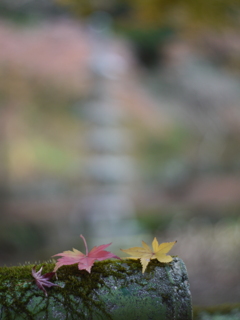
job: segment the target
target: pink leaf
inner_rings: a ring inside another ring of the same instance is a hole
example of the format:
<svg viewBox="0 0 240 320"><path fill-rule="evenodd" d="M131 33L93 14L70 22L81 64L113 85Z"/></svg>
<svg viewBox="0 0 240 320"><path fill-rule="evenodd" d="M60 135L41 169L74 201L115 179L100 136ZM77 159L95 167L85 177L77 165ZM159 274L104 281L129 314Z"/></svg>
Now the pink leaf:
<svg viewBox="0 0 240 320"><path fill-rule="evenodd" d="M40 289L44 292L47 297L47 292L44 287L46 287L59 286L49 281L55 274L55 272L53 272L47 273L43 275L41 274L42 270L42 266L38 272L36 272L36 267L35 265L32 269L32 276L33 276L38 287Z"/></svg>
<svg viewBox="0 0 240 320"><path fill-rule="evenodd" d="M57 254L52 257L58 256L62 256L58 260L55 266L54 271L55 273L61 266L65 265L69 265L73 264L78 263L78 269L81 270L86 270L90 273L93 265L96 260L101 261L107 259L113 258L120 259L119 257L115 255L108 251L103 250L112 244L96 246L88 253L88 249L87 244L85 239L81 234L80 236L84 242L86 250L86 255L81 252L75 249L72 250L74 251L65 251L62 253Z"/></svg>

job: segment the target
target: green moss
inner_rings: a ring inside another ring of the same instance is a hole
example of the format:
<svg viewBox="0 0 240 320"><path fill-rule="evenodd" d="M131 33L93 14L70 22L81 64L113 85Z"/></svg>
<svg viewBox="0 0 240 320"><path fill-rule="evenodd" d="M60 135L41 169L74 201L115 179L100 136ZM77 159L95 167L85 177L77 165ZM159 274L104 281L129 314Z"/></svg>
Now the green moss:
<svg viewBox="0 0 240 320"><path fill-rule="evenodd" d="M69 313L73 313L81 319L89 319L92 309L98 310L103 314L105 319L112 319L106 312L101 303L95 297L91 299L92 291L97 295L97 289L106 285L104 278L109 277L110 272L113 277L124 280L126 274L130 274L142 268L139 262L126 261L126 267L117 261L111 261L111 264L108 260L101 262L96 262L92 269L91 275L86 270L79 271L77 265L65 266L61 267L57 273L58 279L56 282L62 287L55 287L48 290L49 297L54 296L54 301L61 303L68 307ZM48 310L48 299L45 299L44 294L37 288L31 275L31 271L34 265L26 265L17 267L6 267L0 268L0 306L5 306L5 315L6 319L15 319L13 314L19 314L23 315L28 319L33 319L31 314L26 307L29 301L35 296L37 301L34 311L41 312ZM54 263L43 264L38 265L38 269L43 266L42 274L53 271ZM76 311L78 308L76 305L75 297L79 297L84 308L84 313Z"/></svg>

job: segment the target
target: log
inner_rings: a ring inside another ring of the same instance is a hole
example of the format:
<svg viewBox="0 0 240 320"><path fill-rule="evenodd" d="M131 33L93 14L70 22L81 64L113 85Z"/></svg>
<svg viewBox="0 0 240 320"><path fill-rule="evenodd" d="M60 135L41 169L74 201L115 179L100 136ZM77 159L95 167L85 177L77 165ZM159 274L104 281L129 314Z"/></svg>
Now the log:
<svg viewBox="0 0 240 320"><path fill-rule="evenodd" d="M90 274L86 270L79 271L77 265L63 266L57 272L58 280L51 280L60 287L46 288L48 294L47 298L43 291L37 287L31 275L32 265L13 267L0 267L0 320L11 320L31 319L38 320L43 319L50 320L54 319L65 320L98 320L102 319L117 320L153 320L157 319L166 320L192 320L192 309L188 278L186 268L182 260L175 257L171 263L164 264L152 259L143 275L140 260L107 260L95 263ZM37 265L37 270L43 265L43 274L52 271L54 267L53 263Z"/></svg>

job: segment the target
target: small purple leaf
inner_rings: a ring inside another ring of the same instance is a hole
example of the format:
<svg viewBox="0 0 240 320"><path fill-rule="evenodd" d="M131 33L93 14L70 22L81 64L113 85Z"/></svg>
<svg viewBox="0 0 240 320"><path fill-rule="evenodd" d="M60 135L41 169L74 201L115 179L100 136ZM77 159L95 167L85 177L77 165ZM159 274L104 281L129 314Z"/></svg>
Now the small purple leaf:
<svg viewBox="0 0 240 320"><path fill-rule="evenodd" d="M58 285L51 282L50 283L51 278L55 275L55 272L53 272L47 273L43 275L41 274L42 270L42 266L39 271L36 271L36 266L34 266L32 270L32 275L35 280L36 284L40 290L44 291L46 297L48 296L47 293L47 292L44 287L47 287L58 286Z"/></svg>

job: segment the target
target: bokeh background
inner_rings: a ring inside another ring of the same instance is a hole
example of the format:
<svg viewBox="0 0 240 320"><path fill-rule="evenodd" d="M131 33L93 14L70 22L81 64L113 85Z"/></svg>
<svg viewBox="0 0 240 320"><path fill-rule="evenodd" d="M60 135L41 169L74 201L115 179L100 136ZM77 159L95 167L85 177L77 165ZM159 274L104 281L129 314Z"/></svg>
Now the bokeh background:
<svg viewBox="0 0 240 320"><path fill-rule="evenodd" d="M240 301L240 65L240 4L238 0L209 1L167 0L130 1L51 0L1 0L0 7L0 264L9 266L48 260L55 254L73 248L84 249L80 234L85 236L90 246L112 242L111 250L120 255L120 249L140 245L142 239L150 244L154 236L161 242L178 240L171 253L182 258L187 266L194 305L209 305Z"/></svg>

